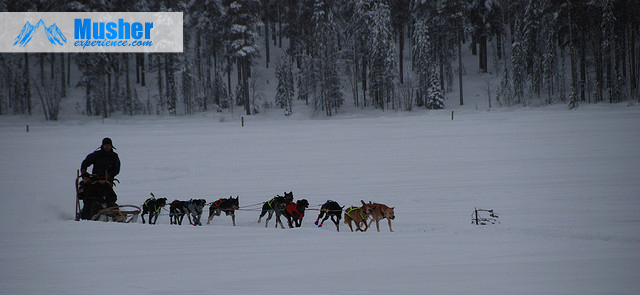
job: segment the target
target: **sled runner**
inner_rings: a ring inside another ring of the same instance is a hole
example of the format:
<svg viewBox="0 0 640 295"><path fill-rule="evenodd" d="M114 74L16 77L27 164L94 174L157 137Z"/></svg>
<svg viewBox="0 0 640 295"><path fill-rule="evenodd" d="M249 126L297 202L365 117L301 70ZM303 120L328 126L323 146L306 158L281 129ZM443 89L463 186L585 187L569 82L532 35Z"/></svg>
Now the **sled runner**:
<svg viewBox="0 0 640 295"><path fill-rule="evenodd" d="M116 206L105 208L99 211L92 218L92 220L97 221L102 221L106 222L113 221L111 222L132 223L130 222L136 223L139 215L141 211L140 207L133 205L119 205L121 206Z"/></svg>
<svg viewBox="0 0 640 295"><path fill-rule="evenodd" d="M80 170L77 170L77 175L75 179L76 202L75 213L75 221L80 221L81 217L81 212L80 214L81 206L80 208L79 190L79 182L81 177L80 176Z"/></svg>

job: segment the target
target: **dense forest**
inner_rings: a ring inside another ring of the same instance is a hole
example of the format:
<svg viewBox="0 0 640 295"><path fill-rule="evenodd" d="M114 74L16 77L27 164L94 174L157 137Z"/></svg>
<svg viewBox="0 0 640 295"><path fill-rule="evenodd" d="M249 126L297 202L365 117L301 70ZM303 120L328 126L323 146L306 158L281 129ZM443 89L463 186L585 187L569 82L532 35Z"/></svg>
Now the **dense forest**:
<svg viewBox="0 0 640 295"><path fill-rule="evenodd" d="M61 102L72 88L81 88L84 95L79 112L88 116L108 117L117 112L125 114L159 114L178 115L240 107L247 115L256 113L271 103L291 114L294 100L302 101L319 114L330 116L348 103L361 107L407 111L418 108L443 109L446 92L463 88L465 72L474 71L494 75L499 82L493 102L500 106L527 105L533 100L541 100L548 104L561 103L574 107L581 103L640 101L640 1L634 0L257 0L197 0L155 1L151 0L21 1L0 0L0 11L17 12L25 11L114 12L139 11L181 11L184 18L184 53L82 53L0 53L0 114L30 114L43 111L47 120L57 120ZM266 69L276 78L275 97L260 97L255 71L258 66ZM465 68L462 59L462 48L469 48L478 61L478 68ZM455 103L464 104L464 93L460 91ZM78 70L82 74L71 82L70 73ZM275 49L280 53L273 62Z"/></svg>

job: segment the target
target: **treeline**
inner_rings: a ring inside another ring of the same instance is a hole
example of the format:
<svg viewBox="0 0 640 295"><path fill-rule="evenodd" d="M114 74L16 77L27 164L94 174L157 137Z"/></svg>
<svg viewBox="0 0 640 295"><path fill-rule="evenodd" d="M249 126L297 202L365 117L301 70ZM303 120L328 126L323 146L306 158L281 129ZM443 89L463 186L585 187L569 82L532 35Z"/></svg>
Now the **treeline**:
<svg viewBox="0 0 640 295"><path fill-rule="evenodd" d="M408 111L417 108L435 109L444 107L445 94L454 88L463 89L465 71L478 71L499 81L493 86L487 83L488 102L507 106L528 104L535 100L547 103L565 103L574 108L578 103L616 102L640 99L640 1L628 0L362 0L310 0L100 1L5 1L0 1L0 11L118 11L182 11L184 16L184 52L179 54L93 53L86 54L38 53L0 55L0 114L32 114L37 100L48 120L57 120L60 103L70 87L81 87L85 92L84 102L77 111L90 116L109 116L116 112L127 114L167 114L174 115L239 107L247 114L254 114L274 103L291 115L293 100L302 100L316 112L331 116L347 102L356 106ZM263 98L260 73L255 71L257 65L276 74L275 98ZM461 54L464 45L478 58L479 69L465 68ZM83 76L71 82L70 75L72 62ZM275 46L283 53L276 65L272 60ZM459 103L464 105L464 92L459 92ZM459 84L453 86L456 75Z"/></svg>

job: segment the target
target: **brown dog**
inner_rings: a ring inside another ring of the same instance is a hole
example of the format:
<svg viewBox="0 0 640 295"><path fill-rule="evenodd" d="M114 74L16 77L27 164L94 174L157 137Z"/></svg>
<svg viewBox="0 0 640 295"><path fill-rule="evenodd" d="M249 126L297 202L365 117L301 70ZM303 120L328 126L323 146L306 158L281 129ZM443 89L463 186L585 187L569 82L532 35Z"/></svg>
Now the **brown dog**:
<svg viewBox="0 0 640 295"><path fill-rule="evenodd" d="M373 205L370 203L366 203L361 200L361 203L364 205L361 207L356 207L352 206L346 209L345 208L344 221L345 224L349 225L351 231L353 232L352 221L354 222L356 227L356 231L360 231L364 232L368 229L367 220L369 216L373 210ZM363 230L360 226L361 223L364 228Z"/></svg>
<svg viewBox="0 0 640 295"><path fill-rule="evenodd" d="M380 231L379 226L379 221L386 218L389 226L390 232L393 232L391 225L391 220L395 219L394 207L389 207L386 205L377 203L373 203L369 202L373 207L373 209L370 215L372 219L369 223L369 227L375 220L378 233Z"/></svg>

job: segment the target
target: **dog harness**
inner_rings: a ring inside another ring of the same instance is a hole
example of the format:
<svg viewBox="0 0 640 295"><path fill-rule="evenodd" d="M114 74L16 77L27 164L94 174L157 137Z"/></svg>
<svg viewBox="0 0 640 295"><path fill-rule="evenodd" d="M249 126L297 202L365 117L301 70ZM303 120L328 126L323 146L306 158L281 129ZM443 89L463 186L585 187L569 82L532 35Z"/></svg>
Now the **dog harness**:
<svg viewBox="0 0 640 295"><path fill-rule="evenodd" d="M271 208L273 208L272 204L273 202L276 198L277 197L273 197L272 199L267 202L268 206Z"/></svg>
<svg viewBox="0 0 640 295"><path fill-rule="evenodd" d="M222 198L212 203L212 206L228 214L230 213L228 212L234 212L235 210L236 209L232 207L234 206L229 206L232 208L223 208L221 207L225 201L229 200L227 199Z"/></svg>
<svg viewBox="0 0 640 295"><path fill-rule="evenodd" d="M154 207L153 209L155 213L159 213L161 210L162 209L157 207L157 202L154 202ZM157 200L153 197L152 197L148 199L147 199L144 204L144 205L148 206L148 203L152 201L153 201Z"/></svg>
<svg viewBox="0 0 640 295"><path fill-rule="evenodd" d="M302 220L304 214L299 211L297 207L297 203L290 203L285 208L288 213L293 216L296 212L299 216L298 220Z"/></svg>
<svg viewBox="0 0 640 295"><path fill-rule="evenodd" d="M349 216L351 219L355 219L349 214L352 212L356 210L360 209L360 207L352 207L354 206L350 207L346 210L345 211L345 215ZM362 215L364 214L360 213L360 217L364 220L367 219Z"/></svg>

